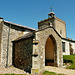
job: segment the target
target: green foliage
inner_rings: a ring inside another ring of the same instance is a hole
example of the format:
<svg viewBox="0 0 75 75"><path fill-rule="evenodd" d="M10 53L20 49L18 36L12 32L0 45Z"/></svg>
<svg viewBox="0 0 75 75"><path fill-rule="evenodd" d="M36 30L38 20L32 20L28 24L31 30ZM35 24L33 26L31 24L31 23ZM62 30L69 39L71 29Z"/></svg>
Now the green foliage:
<svg viewBox="0 0 75 75"><path fill-rule="evenodd" d="M56 73L47 71L46 71L42 74L45 75L56 75Z"/></svg>
<svg viewBox="0 0 75 75"><path fill-rule="evenodd" d="M64 55L63 58L64 63L70 63L70 66L66 67L69 69L75 69L75 55Z"/></svg>
<svg viewBox="0 0 75 75"><path fill-rule="evenodd" d="M67 75L65 74L57 74L60 75Z"/></svg>
<svg viewBox="0 0 75 75"><path fill-rule="evenodd" d="M64 74L57 74L53 72L46 71L42 73L44 74L42 75L66 75Z"/></svg>

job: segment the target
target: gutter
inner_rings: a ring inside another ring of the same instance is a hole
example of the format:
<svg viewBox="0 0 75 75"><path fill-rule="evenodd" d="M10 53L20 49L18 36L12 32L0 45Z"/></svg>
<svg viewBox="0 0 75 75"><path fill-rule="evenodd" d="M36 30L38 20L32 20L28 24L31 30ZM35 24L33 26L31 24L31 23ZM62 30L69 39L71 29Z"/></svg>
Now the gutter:
<svg viewBox="0 0 75 75"><path fill-rule="evenodd" d="M6 64L6 69L8 66L8 57L9 47L9 43L10 33L11 23L9 26L8 35L7 46L7 54L6 59L7 57Z"/></svg>

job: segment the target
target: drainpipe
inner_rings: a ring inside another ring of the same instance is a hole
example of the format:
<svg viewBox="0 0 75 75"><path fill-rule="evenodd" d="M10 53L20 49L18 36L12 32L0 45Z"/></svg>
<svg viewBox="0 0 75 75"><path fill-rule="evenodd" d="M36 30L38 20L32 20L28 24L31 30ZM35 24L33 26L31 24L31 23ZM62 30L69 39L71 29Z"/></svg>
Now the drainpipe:
<svg viewBox="0 0 75 75"><path fill-rule="evenodd" d="M9 41L10 33L11 23L9 26L8 35L7 46L7 51L6 62L6 69L8 66L8 58L9 46Z"/></svg>

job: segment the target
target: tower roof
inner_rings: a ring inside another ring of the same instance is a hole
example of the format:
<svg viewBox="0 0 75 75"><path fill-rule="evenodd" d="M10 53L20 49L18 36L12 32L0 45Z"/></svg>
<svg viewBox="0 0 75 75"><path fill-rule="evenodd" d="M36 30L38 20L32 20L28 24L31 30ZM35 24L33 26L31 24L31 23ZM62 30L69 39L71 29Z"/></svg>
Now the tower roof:
<svg viewBox="0 0 75 75"><path fill-rule="evenodd" d="M55 15L55 13L51 11L48 15L51 16L52 14Z"/></svg>
<svg viewBox="0 0 75 75"><path fill-rule="evenodd" d="M51 12L48 14L48 18L49 16L54 17L55 16L55 12L54 14L52 7L50 7Z"/></svg>
<svg viewBox="0 0 75 75"><path fill-rule="evenodd" d="M47 15L54 14L54 15L56 14L52 11Z"/></svg>

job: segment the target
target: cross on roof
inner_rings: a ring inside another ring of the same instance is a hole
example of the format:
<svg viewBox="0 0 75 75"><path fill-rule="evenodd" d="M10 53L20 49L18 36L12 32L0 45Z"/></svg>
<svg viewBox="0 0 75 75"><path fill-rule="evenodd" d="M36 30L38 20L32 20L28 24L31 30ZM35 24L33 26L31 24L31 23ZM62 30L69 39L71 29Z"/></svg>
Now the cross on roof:
<svg viewBox="0 0 75 75"><path fill-rule="evenodd" d="M50 7L51 13L53 11L52 7Z"/></svg>

